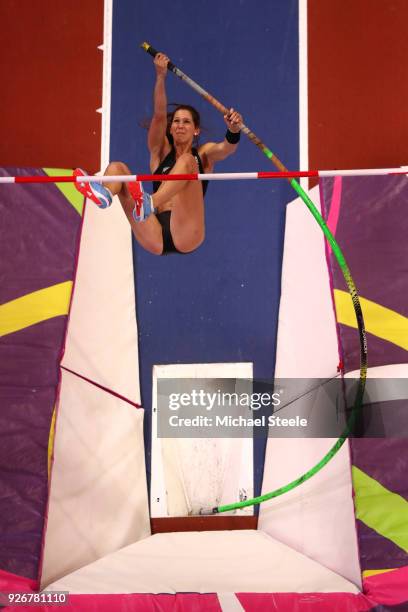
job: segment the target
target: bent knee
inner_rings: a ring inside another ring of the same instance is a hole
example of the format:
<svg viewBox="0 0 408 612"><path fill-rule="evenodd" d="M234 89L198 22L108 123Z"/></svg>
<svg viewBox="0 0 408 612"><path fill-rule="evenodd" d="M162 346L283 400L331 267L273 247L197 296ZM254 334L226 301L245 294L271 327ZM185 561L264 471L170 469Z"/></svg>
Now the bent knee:
<svg viewBox="0 0 408 612"><path fill-rule="evenodd" d="M148 249L152 254L157 255L162 255L163 251L163 244L161 243L157 243L153 244L150 244L148 248Z"/></svg>
<svg viewBox="0 0 408 612"><path fill-rule="evenodd" d="M205 233L204 228L203 230L195 232L190 235L186 236L173 236L173 242L175 246L178 251L184 253L188 253L193 251L200 247L203 243L205 239Z"/></svg>
<svg viewBox="0 0 408 612"><path fill-rule="evenodd" d="M120 175L131 174L131 172L129 168L125 163L118 161L114 161L109 163L105 172L106 175Z"/></svg>
<svg viewBox="0 0 408 612"><path fill-rule="evenodd" d="M136 223L130 219L130 222L134 236L139 244L147 251L154 255L162 255L163 251L163 240L161 236L150 235L149 232L145 232L144 222L140 223Z"/></svg>

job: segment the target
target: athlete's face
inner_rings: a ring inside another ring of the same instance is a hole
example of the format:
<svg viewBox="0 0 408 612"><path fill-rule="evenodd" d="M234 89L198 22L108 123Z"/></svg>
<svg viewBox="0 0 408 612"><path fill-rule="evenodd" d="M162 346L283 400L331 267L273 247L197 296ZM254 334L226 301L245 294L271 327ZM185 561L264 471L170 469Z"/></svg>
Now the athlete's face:
<svg viewBox="0 0 408 612"><path fill-rule="evenodd" d="M199 134L199 129L195 127L194 123L193 118L190 111L185 109L179 109L175 114L170 128L170 132L173 137L175 143L183 143L192 142L195 136Z"/></svg>

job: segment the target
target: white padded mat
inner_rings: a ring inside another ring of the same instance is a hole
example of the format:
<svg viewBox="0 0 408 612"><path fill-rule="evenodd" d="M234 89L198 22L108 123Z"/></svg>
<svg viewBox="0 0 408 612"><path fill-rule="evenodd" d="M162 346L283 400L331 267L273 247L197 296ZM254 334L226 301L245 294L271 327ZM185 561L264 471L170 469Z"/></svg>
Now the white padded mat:
<svg viewBox="0 0 408 612"><path fill-rule="evenodd" d="M221 592L339 592L358 593L357 587L340 576L260 531L251 530L233 531L217 531L156 534L109 555L49 585L47 589L68 591L72 594L123 593Z"/></svg>

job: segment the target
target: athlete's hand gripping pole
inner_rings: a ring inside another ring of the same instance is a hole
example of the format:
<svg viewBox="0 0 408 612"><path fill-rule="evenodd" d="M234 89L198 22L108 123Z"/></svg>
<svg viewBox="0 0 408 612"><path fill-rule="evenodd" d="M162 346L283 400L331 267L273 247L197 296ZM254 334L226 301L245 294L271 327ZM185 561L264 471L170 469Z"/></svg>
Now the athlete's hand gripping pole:
<svg viewBox="0 0 408 612"><path fill-rule="evenodd" d="M229 109L216 99L171 62L168 62L168 69L185 82L191 87L200 95L216 108L224 116L229 113ZM251 141L271 160L280 171L287 172L287 168L282 163L250 129L242 123L241 126L241 131L246 134ZM158 51L145 41L141 46L143 49L153 57L157 56Z"/></svg>

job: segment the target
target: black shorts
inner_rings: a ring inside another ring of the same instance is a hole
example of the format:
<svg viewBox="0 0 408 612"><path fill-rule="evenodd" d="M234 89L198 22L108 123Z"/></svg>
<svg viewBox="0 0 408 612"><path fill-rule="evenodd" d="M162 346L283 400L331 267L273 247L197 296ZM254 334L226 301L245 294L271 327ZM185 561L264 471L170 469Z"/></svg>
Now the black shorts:
<svg viewBox="0 0 408 612"><path fill-rule="evenodd" d="M163 212L155 214L162 228L163 247L162 256L170 253L179 253L184 254L175 247L171 233L170 226L171 211L169 210Z"/></svg>

